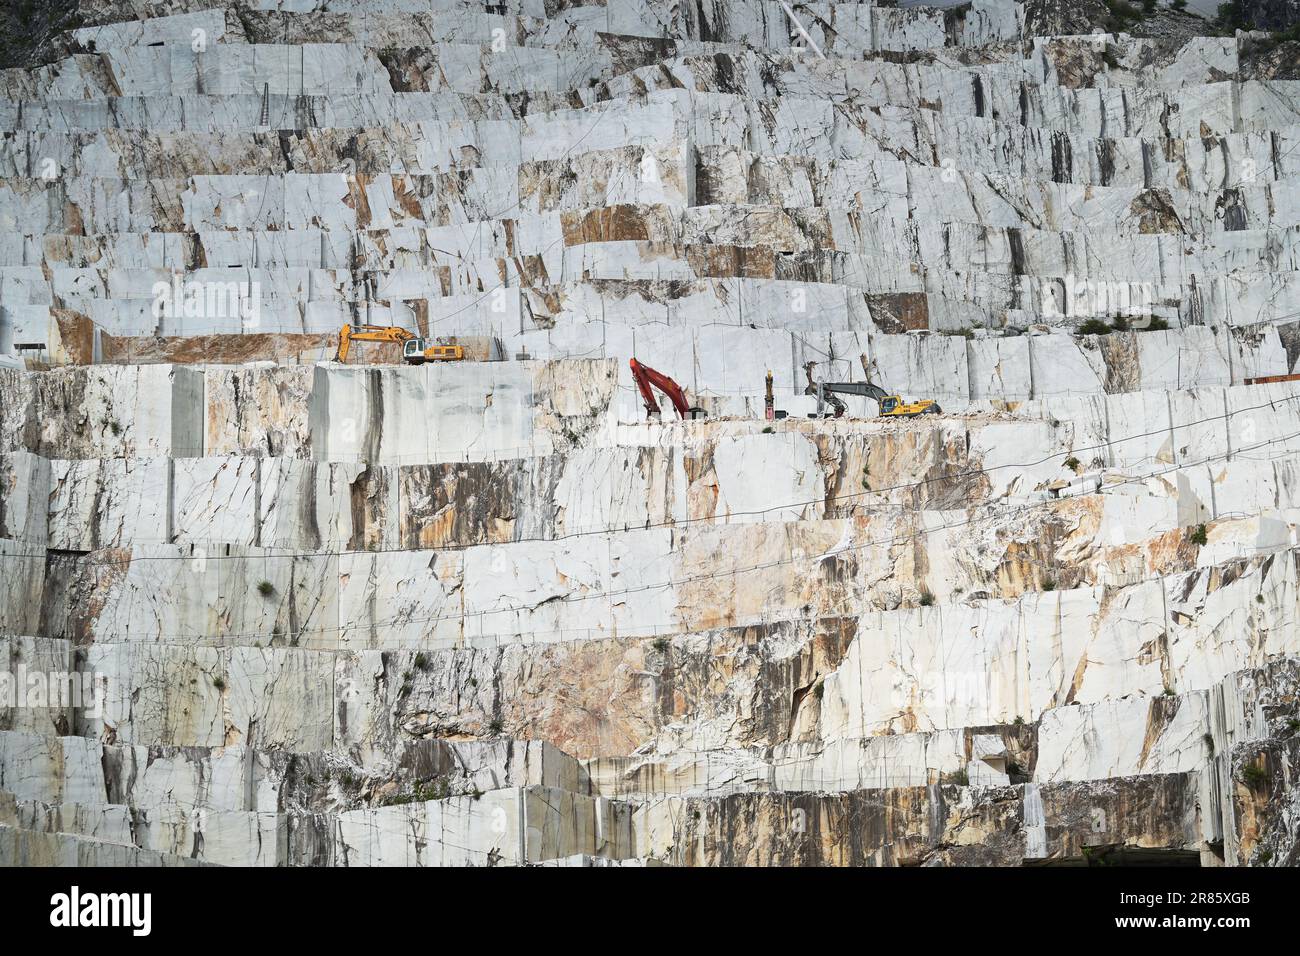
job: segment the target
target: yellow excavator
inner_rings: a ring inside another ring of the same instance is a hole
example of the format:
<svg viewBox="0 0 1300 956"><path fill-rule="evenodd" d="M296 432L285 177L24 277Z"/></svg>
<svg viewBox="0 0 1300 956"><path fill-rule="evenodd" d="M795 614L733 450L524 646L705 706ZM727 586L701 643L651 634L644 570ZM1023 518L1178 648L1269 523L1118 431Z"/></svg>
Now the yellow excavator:
<svg viewBox="0 0 1300 956"><path fill-rule="evenodd" d="M938 403L931 399L921 399L914 402L905 402L899 395L891 395L872 382L847 383L815 382L812 373L816 363L808 362L804 366L807 379L805 394L815 396L818 402L815 417L822 418L825 405L830 404L835 418L842 417L848 407L838 398L836 393L867 397L877 401L880 417L913 417L925 414L941 414L941 409ZM862 360L864 371L870 374L867 360L864 354Z"/></svg>
<svg viewBox="0 0 1300 956"><path fill-rule="evenodd" d="M346 324L341 327L335 361L345 364L353 341L402 343L402 359L409 364L422 364L427 361L458 361L464 359L464 348L459 345L430 345L422 338L403 328L361 324L356 325Z"/></svg>

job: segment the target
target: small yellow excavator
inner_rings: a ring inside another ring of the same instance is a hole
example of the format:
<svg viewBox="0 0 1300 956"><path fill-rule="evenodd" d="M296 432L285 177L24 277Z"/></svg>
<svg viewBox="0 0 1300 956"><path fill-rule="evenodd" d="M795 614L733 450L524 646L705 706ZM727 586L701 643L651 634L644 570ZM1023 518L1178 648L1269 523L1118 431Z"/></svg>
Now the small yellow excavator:
<svg viewBox="0 0 1300 956"><path fill-rule="evenodd" d="M409 364L422 364L427 361L458 361L464 359L464 348L459 345L428 345L424 339L403 328L361 324L357 325L344 324L340 332L335 361L345 364L353 341L402 343L402 359Z"/></svg>

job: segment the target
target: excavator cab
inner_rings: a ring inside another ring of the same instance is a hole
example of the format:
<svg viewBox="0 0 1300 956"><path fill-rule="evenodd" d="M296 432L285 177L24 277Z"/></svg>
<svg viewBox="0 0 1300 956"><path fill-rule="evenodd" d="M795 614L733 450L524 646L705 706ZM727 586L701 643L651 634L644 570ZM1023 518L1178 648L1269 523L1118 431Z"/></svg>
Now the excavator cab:
<svg viewBox="0 0 1300 956"><path fill-rule="evenodd" d="M913 417L926 414L941 414L941 409L938 403L929 399L924 399L909 403L904 402L897 396L889 396L880 400L881 415L887 417Z"/></svg>
<svg viewBox="0 0 1300 956"><path fill-rule="evenodd" d="M422 364L427 361L458 361L464 359L464 351L461 345L426 345L425 339L416 337L405 342L403 348L403 360L410 364Z"/></svg>

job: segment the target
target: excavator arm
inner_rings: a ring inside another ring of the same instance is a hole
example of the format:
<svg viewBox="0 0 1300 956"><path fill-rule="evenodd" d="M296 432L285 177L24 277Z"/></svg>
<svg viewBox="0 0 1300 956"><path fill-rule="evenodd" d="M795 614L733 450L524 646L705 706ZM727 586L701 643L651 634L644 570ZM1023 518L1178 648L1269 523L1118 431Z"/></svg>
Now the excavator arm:
<svg viewBox="0 0 1300 956"><path fill-rule="evenodd" d="M684 390L671 378L647 366L642 365L633 357L629 363L648 414L652 416L659 414L659 406L651 387L658 388L670 398L680 418L685 419L693 417L693 413L703 410L689 406Z"/></svg>
<svg viewBox="0 0 1300 956"><path fill-rule="evenodd" d="M856 395L871 398L879 402L888 395L885 391L871 382L853 383L818 383L814 381L812 371L816 363L810 361L804 365L807 381L805 393L814 396L830 405L836 418L842 417L847 407L835 394Z"/></svg>
<svg viewBox="0 0 1300 956"><path fill-rule="evenodd" d="M416 337L413 333L399 327L389 327L373 325L356 325L344 324L340 332L335 362L346 363L352 341L387 342L403 343Z"/></svg>

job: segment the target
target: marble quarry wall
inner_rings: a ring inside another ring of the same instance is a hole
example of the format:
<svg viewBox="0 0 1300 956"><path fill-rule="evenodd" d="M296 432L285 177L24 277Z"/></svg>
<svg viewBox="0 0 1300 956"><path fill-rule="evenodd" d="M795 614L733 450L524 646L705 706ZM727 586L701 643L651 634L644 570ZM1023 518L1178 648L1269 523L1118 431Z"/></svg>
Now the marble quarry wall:
<svg viewBox="0 0 1300 956"><path fill-rule="evenodd" d="M950 10L829 1L796 5L810 45L775 0L468 3L463 0L82 0L83 26L58 39L53 62L0 71L0 314L0 528L0 864L339 866L1065 865L1104 862L1296 866L1300 847L1300 76L1259 54L1259 34L1222 35L1189 12L1159 11L1183 32L1052 34L1034 4L981 0ZM406 366L393 343L357 343L346 365L333 360L342 324L392 325L464 350L464 360ZM883 418L875 401L850 394L844 417L818 417L809 377L938 401L939 414ZM672 377L706 416L648 415L628 364L632 357Z"/></svg>

